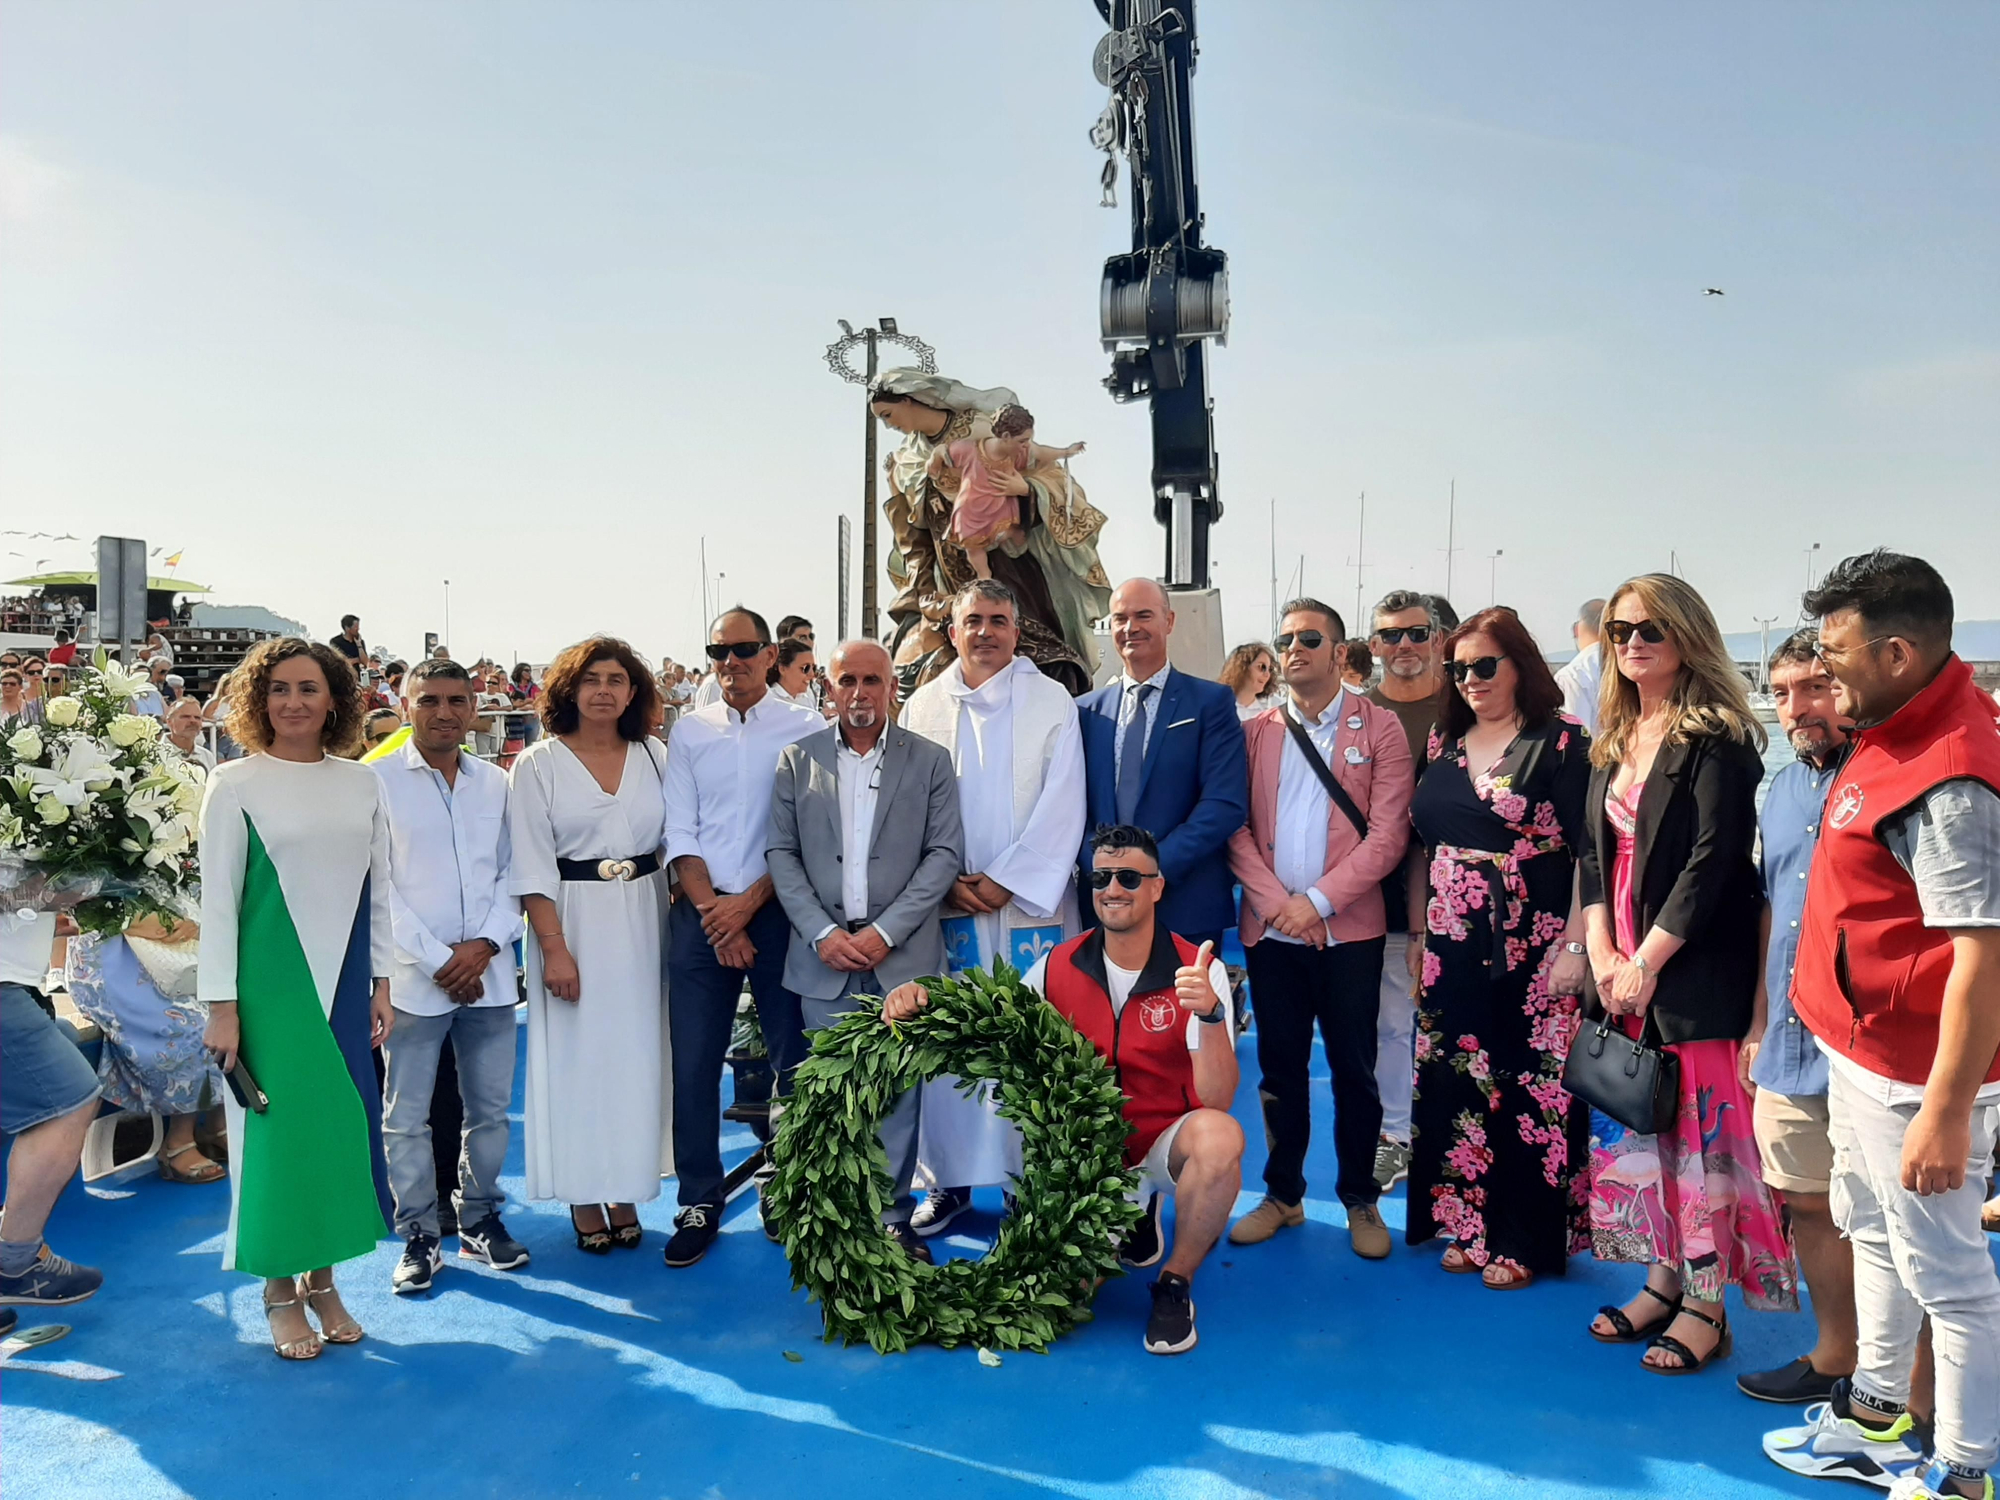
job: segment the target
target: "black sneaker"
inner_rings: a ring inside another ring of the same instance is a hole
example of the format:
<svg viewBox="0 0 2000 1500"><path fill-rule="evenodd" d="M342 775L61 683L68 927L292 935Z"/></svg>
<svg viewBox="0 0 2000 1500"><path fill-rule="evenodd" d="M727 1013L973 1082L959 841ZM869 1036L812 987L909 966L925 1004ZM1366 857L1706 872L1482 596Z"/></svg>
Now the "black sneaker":
<svg viewBox="0 0 2000 1500"><path fill-rule="evenodd" d="M1133 1268L1151 1267L1161 1259L1163 1252L1161 1229L1162 1197L1158 1192L1152 1194L1146 1206L1144 1215L1128 1234L1118 1252L1120 1264Z"/></svg>
<svg viewBox="0 0 2000 1500"><path fill-rule="evenodd" d="M0 1341L4 1339L13 1333L18 1323L18 1316L12 1308L0 1307Z"/></svg>
<svg viewBox="0 0 2000 1500"><path fill-rule="evenodd" d="M78 1303L96 1294L103 1282L103 1273L97 1269L78 1266L57 1255L44 1243L35 1262L20 1276L0 1275L0 1305L57 1306Z"/></svg>
<svg viewBox="0 0 2000 1500"><path fill-rule="evenodd" d="M420 1231L408 1239L403 1253L392 1272L391 1290L394 1294L413 1295L428 1291L432 1287L434 1275L444 1267L437 1238Z"/></svg>
<svg viewBox="0 0 2000 1500"><path fill-rule="evenodd" d="M941 1188L931 1190L922 1203L917 1206L909 1221L910 1227L918 1237L928 1238L941 1232L954 1220L972 1207L970 1188Z"/></svg>
<svg viewBox="0 0 2000 1500"><path fill-rule="evenodd" d="M1178 1354L1193 1348L1197 1341L1194 1306L1189 1282L1173 1273L1165 1273L1151 1285L1153 1304L1144 1339L1146 1352L1158 1355Z"/></svg>
<svg viewBox="0 0 2000 1500"><path fill-rule="evenodd" d="M710 1247L720 1230L721 1210L719 1205L695 1204L682 1209L675 1218L676 1230L663 1251L664 1264L671 1268L684 1268L696 1264Z"/></svg>
<svg viewBox="0 0 2000 1500"><path fill-rule="evenodd" d="M459 1228L459 1257L482 1262L497 1270L508 1271L529 1264L530 1254L526 1247L510 1236L497 1213L489 1215L476 1224Z"/></svg>
<svg viewBox="0 0 2000 1500"><path fill-rule="evenodd" d="M1777 1404L1805 1404L1829 1399L1840 1376L1817 1373L1808 1357L1801 1357L1775 1369L1738 1375L1737 1381L1740 1391L1754 1399Z"/></svg>
<svg viewBox="0 0 2000 1500"><path fill-rule="evenodd" d="M758 1208L760 1223L766 1238L773 1243L782 1243L783 1237L774 1207L760 1189L758 1197Z"/></svg>
<svg viewBox="0 0 2000 1500"><path fill-rule="evenodd" d="M934 1264L934 1258L928 1246L908 1221L886 1226L887 1232L911 1259L926 1265Z"/></svg>

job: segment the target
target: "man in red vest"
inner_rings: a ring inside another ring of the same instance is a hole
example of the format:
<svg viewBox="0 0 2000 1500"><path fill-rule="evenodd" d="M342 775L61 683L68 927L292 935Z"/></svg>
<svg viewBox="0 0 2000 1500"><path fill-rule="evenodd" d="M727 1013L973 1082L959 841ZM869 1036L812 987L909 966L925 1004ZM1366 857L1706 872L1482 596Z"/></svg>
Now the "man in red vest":
<svg viewBox="0 0 2000 1500"><path fill-rule="evenodd" d="M1835 1157L1830 1195L1835 1217L1852 1245L1860 1351L1855 1373L1799 1427L1766 1435L1765 1452L1794 1472L1853 1478L1862 1459L1876 1464L1897 1500L1994 1496L1989 1472L2000 1460L2000 1281L1979 1220L2000 1121L2000 742L1992 703L1951 648L1953 599L1941 576L1922 560L1879 551L1844 560L1804 602L1806 614L1822 617L1818 653L1836 680L1835 707L1858 727L1849 756L1832 780L1809 878L1792 989L1793 1007L1829 1056L1829 1130ZM1920 1325L1930 1315L1936 1358L1935 1455L1927 1456L1911 1432L1909 1376Z"/></svg>
<svg viewBox="0 0 2000 1500"><path fill-rule="evenodd" d="M1208 942L1197 948L1155 921L1164 884L1154 839L1143 828L1101 827L1091 838L1093 869L1088 878L1099 927L1046 953L1023 978L1087 1037L1115 1071L1125 1095L1126 1162L1141 1172L1140 1192L1148 1195L1146 1215L1120 1250L1120 1259L1136 1268L1162 1260L1161 1197L1171 1193L1177 1214L1174 1247L1152 1289L1153 1305L1144 1341L1147 1352L1164 1355L1183 1353L1197 1343L1190 1280L1225 1228L1241 1185L1242 1130L1229 1112L1238 1080L1227 975ZM921 980L891 990L884 1003L884 1020L906 1021L928 1002Z"/></svg>

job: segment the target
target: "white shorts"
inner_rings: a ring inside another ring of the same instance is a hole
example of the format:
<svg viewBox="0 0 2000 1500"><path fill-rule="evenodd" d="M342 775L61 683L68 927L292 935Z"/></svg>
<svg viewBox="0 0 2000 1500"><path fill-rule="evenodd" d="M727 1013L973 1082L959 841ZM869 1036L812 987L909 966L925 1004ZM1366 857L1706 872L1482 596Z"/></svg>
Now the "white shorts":
<svg viewBox="0 0 2000 1500"><path fill-rule="evenodd" d="M1159 1134L1140 1167L1140 1181L1135 1191L1135 1201L1144 1202L1154 1192L1171 1194L1176 1183L1169 1167L1172 1148L1178 1132L1195 1111L1190 1111L1177 1118Z"/></svg>

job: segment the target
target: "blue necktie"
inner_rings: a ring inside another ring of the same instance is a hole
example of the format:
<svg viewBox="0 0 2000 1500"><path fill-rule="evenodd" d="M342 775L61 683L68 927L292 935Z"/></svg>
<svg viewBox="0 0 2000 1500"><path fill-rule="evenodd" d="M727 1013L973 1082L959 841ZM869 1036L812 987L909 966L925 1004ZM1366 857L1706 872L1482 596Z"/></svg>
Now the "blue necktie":
<svg viewBox="0 0 2000 1500"><path fill-rule="evenodd" d="M1151 684L1141 684L1132 690L1135 698L1133 713L1123 732L1116 791L1116 809L1118 822L1122 825L1130 825L1135 817L1141 789L1146 741L1146 705L1148 698L1155 690Z"/></svg>

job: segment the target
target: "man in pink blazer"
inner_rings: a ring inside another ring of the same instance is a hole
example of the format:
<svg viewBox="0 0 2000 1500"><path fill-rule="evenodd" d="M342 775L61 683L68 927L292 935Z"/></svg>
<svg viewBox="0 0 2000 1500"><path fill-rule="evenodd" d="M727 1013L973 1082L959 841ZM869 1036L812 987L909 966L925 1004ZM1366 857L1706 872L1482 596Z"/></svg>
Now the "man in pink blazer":
<svg viewBox="0 0 2000 1500"><path fill-rule="evenodd" d="M1344 622L1332 607L1307 597L1286 604L1275 644L1284 670L1289 700L1245 723L1250 789L1248 823L1229 840L1230 868L1244 889L1240 920L1256 1021L1262 1099L1269 1145L1265 1200L1230 1231L1231 1242L1251 1245L1304 1221L1304 1161L1310 1135L1309 1066L1316 1020L1330 1067L1336 1116L1337 1193L1346 1210L1353 1249L1367 1259L1385 1258L1391 1245L1377 1208L1373 1168L1383 1109L1375 1077L1378 993L1386 932L1380 881L1406 854L1414 773L1407 737L1395 714L1342 687Z"/></svg>

